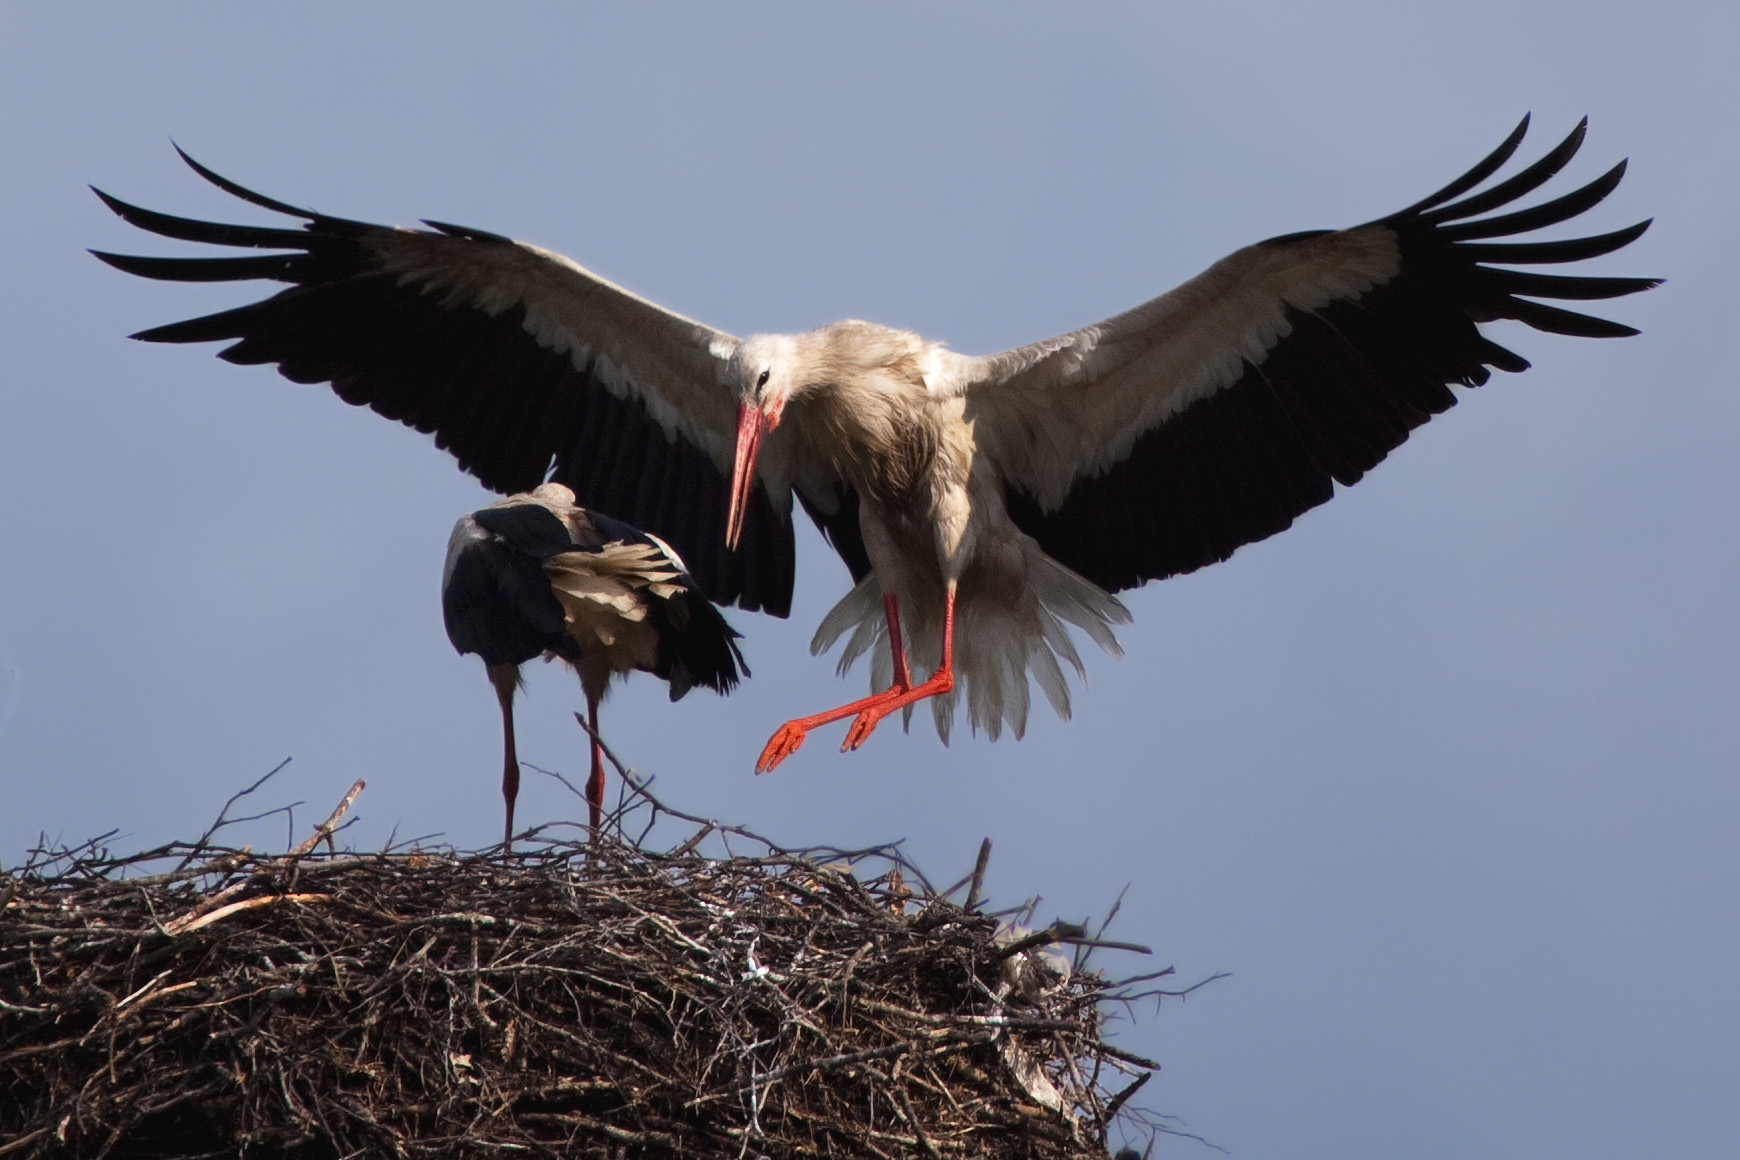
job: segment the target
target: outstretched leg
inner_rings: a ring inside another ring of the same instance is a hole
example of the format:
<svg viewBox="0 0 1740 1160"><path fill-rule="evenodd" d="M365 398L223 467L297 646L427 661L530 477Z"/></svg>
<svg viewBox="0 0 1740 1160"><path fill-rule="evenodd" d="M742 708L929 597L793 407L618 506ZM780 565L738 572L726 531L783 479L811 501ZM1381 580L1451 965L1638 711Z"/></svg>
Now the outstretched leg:
<svg viewBox="0 0 1740 1160"><path fill-rule="evenodd" d="M883 596L894 666L894 683L889 689L829 711L788 721L769 740L758 760L756 770L758 774L771 770L800 747L810 729L860 712L870 705L910 689L909 670L899 623L897 597L890 592Z"/></svg>
<svg viewBox="0 0 1740 1160"><path fill-rule="evenodd" d="M497 694L503 720L504 759L502 789L505 805L504 851L511 853L513 834L513 817L519 782L519 777L512 709L512 701L518 686L519 666L508 664L488 665L488 674Z"/></svg>
<svg viewBox="0 0 1740 1160"><path fill-rule="evenodd" d="M955 583L951 578L946 585L942 653L940 665L925 681L916 686L910 686L909 676L904 683L910 687L902 690L897 686L876 703L864 707L849 728L841 752L859 748L868 738L882 718L894 711L928 697L950 693L954 686L953 664ZM904 664L896 669L901 675L905 675Z"/></svg>
<svg viewBox="0 0 1740 1160"><path fill-rule="evenodd" d="M598 733L598 697L588 691L587 696L588 727L590 732L591 769L586 788L586 797L589 807L590 830L596 835L602 824L605 781L602 748Z"/></svg>
<svg viewBox="0 0 1740 1160"><path fill-rule="evenodd" d="M949 691L953 687L952 658L955 581L949 580L946 591L943 660L937 672L917 688L912 685L899 622L897 597L892 593L885 593L884 600L894 666L894 681L889 689L829 711L786 722L770 739L757 762L757 774L771 770L800 747L810 729L849 716L857 716L841 750L858 747L887 712L927 696Z"/></svg>

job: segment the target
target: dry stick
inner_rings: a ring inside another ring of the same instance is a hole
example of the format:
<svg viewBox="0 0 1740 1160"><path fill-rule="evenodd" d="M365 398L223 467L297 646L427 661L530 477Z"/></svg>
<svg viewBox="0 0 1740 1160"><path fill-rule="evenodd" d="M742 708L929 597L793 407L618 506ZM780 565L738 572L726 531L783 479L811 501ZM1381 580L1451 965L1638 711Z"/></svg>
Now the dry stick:
<svg viewBox="0 0 1740 1160"><path fill-rule="evenodd" d="M1217 972L1186 987L1178 990L1156 989L1149 991L1132 994L1120 992L1115 994L1109 993L1106 998L1116 1001L1127 1003L1152 996L1158 998L1172 997L1182 999L1197 990L1219 980L1231 977L1231 972ZM1169 967L1168 971L1160 972L1161 976L1172 972Z"/></svg>
<svg viewBox="0 0 1740 1160"><path fill-rule="evenodd" d="M964 886L973 886L962 909L970 911L978 904L982 888L984 872L989 857L991 840L988 836L982 842L973 871L956 881L946 889L934 896L945 901Z"/></svg>
<svg viewBox="0 0 1740 1160"><path fill-rule="evenodd" d="M911 1104L905 1093L896 1089L894 1093L907 1121L912 1125L916 1139L926 1154L937 1160L942 1160L941 1154L930 1140L921 1120L914 1112Z"/></svg>
<svg viewBox="0 0 1740 1160"><path fill-rule="evenodd" d="M969 890L963 908L970 912L976 909L981 898L983 883L992 847L992 839L988 835L982 841L971 876Z"/></svg>
<svg viewBox="0 0 1740 1160"><path fill-rule="evenodd" d="M1059 920L1047 928L1032 933L1014 941L999 949L992 960L999 962L1040 946L1048 945L1070 938L1085 938L1085 927L1078 924L1068 923Z"/></svg>
<svg viewBox="0 0 1740 1160"><path fill-rule="evenodd" d="M54 1128L46 1126L5 1144L0 1144L0 1155L21 1149L51 1132Z"/></svg>
<svg viewBox="0 0 1740 1160"><path fill-rule="evenodd" d="M677 848L673 849L667 857L674 858L680 858L694 851L699 844L717 828L714 822L707 822L690 838Z"/></svg>
<svg viewBox="0 0 1740 1160"><path fill-rule="evenodd" d="M1161 1065L1157 1062L1115 1047L1111 1044L1103 1042L1097 1045L1097 1049L1103 1053L1112 1057L1153 1072L1160 1071Z"/></svg>
<svg viewBox="0 0 1740 1160"><path fill-rule="evenodd" d="M1060 921L1043 930L1032 933L1001 948L995 956L995 961L1001 961L1039 946L1059 943L1084 947L1122 950L1142 954L1153 954L1152 949L1146 945L1090 938L1086 934L1085 927L1077 924Z"/></svg>
<svg viewBox="0 0 1740 1160"><path fill-rule="evenodd" d="M1066 935L1054 940L1063 944L1094 949L1102 949L1121 950L1150 956L1153 952L1152 948L1143 944Z"/></svg>
<svg viewBox="0 0 1740 1160"><path fill-rule="evenodd" d="M222 906L210 912L196 917L190 915L165 925L164 932L173 936L188 933L216 922L237 912L287 902L328 901L332 895L307 893L280 895L263 895Z"/></svg>
<svg viewBox="0 0 1740 1160"><path fill-rule="evenodd" d="M210 827L193 844L188 854L175 869L179 870L184 868L206 849L206 842L222 828L233 821L225 819L229 808L242 798L252 793L258 789L290 763L291 758L287 757L252 784L229 798ZM253 820L279 811L274 810L248 819L234 819L235 822Z"/></svg>
<svg viewBox="0 0 1740 1160"><path fill-rule="evenodd" d="M1147 1071L1141 1075L1132 1083L1120 1091L1107 1103L1101 1121L1108 1126L1129 1099L1153 1077L1155 1071Z"/></svg>
<svg viewBox="0 0 1740 1160"><path fill-rule="evenodd" d="M1120 910L1130 885L1127 882L1094 933L1094 939L1101 939ZM1073 969L1079 970L1083 968L1092 952L1093 946L1078 946L1072 965Z"/></svg>
<svg viewBox="0 0 1740 1160"><path fill-rule="evenodd" d="M325 821L317 825L313 834L291 852L292 857L308 854L322 839L326 840L330 853L337 853L331 836L339 820L343 817L366 786L364 779L358 778L350 789Z"/></svg>
<svg viewBox="0 0 1740 1160"><path fill-rule="evenodd" d="M1170 965L1162 969L1107 982L1106 986L1109 990L1122 988L1138 982L1150 981L1170 976L1176 973L1176 965Z"/></svg>

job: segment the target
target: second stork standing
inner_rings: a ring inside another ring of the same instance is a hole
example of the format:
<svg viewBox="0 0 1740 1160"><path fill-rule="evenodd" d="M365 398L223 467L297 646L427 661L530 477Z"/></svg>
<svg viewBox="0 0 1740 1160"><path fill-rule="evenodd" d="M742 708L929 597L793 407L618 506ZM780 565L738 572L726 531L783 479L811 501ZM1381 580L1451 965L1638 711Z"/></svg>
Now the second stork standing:
<svg viewBox="0 0 1740 1160"><path fill-rule="evenodd" d="M586 700L591 742L591 768L586 793L593 832L602 824L604 780L602 747L598 739L598 707L612 676L640 670L667 681L674 702L698 684L726 694L747 671L737 646L738 635L696 587L679 556L661 540L604 515L575 505L573 492L558 484L545 484L460 518L450 538L442 586L444 620L450 640L461 653L476 653L483 660L501 706L504 750L503 793L506 809L505 845L511 849L519 773L513 719L513 699L522 682L520 665L542 654L564 660L577 671Z"/></svg>

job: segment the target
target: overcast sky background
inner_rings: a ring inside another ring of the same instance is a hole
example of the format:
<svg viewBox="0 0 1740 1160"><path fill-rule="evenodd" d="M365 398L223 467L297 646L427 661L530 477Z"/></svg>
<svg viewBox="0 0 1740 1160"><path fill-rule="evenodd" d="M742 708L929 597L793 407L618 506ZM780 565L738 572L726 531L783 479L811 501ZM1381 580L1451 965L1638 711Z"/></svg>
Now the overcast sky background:
<svg viewBox="0 0 1740 1160"><path fill-rule="evenodd" d="M1152 944L1185 982L1224 970L1233 977L1127 1025L1118 1041L1165 1064L1145 1100L1242 1158L1731 1157L1740 1153L1740 807L1733 269L1740 254L1739 7L1510 2L1171 5L1081 8L639 6L629 15L578 15L566 5L6 5L0 39L0 863L16 863L40 832L73 842L119 826L124 849L197 834L229 794L291 755L265 805L303 798L302 829L363 775L356 844L434 832L468 849L499 838L498 714L479 662L454 656L440 625L438 575L452 520L490 499L423 436L200 347L147 347L125 334L253 298L256 288L161 285L119 275L82 251L192 253L124 226L83 185L176 214L262 222L180 165L170 137L225 175L287 201L375 221L454 220L542 243L665 305L739 334L863 316L986 353L1085 324L1155 295L1247 241L1382 216L1443 185L1534 111L1526 162L1590 114L1586 151L1551 195L1629 155L1631 175L1582 232L1659 219L1645 239L1599 268L1668 278L1665 288L1607 306L1643 337L1603 342L1507 331L1534 369L1469 394L1353 489L1226 564L1131 594L1123 660L1092 653L1071 723L1037 705L1024 742L883 727L859 754L840 756L835 725L769 777L752 776L753 757L778 722L861 694L806 643L846 584L844 568L806 527L793 620L735 613L756 678L728 701L700 691L673 707L656 681L633 681L604 707L606 737L676 805L800 844L866 845L900 838L934 880L954 880L990 834L993 903L1043 894L1039 918L1099 916L1128 883L1116 936ZM522 756L579 775L585 758L572 676L536 665L520 708ZM584 817L580 801L534 774L520 797L523 824ZM1189 1140L1161 1140L1156 1156L1209 1155ZM281 824L245 840L282 844Z"/></svg>

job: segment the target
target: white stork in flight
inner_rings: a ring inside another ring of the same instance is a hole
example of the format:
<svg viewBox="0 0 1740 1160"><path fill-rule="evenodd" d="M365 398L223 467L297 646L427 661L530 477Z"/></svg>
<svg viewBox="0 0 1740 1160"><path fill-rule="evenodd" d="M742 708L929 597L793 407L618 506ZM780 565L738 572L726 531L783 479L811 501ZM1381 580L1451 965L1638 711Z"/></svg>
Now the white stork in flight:
<svg viewBox="0 0 1740 1160"><path fill-rule="evenodd" d="M549 479L571 488L580 503L651 531L673 544L713 600L788 615L793 577L793 494L846 562L856 585L825 618L811 647L820 652L850 631L840 668L872 650L872 695L780 727L760 756L758 771L778 765L818 724L853 716L843 748L860 746L883 717L929 696L944 740L962 687L974 728L1024 730L1032 676L1060 716L1070 711L1061 661L1082 672L1066 622L1115 653L1112 625L1129 619L1115 592L1223 560L1357 481L1414 429L1455 402L1450 383L1472 387L1529 362L1482 334L1478 323L1509 318L1543 331L1591 338L1631 335L1633 328L1541 301L1605 299L1644 290L1656 281L1514 269L1594 258L1634 242L1650 223L1576 239L1499 241L1577 218L1616 188L1624 161L1581 188L1520 209L1515 204L1555 176L1581 147L1586 121L1536 162L1482 189L1523 141L1527 117L1493 153L1440 191L1397 213L1349 229L1296 233L1244 247L1168 293L1104 321L994 355L968 357L910 332L850 319L800 334L733 336L666 310L536 246L467 227L389 228L309 212L248 191L183 156L201 176L242 200L299 219L299 229L206 223L152 212L97 193L125 221L165 237L268 252L250 256L169 258L97 254L118 269L150 278L185 281L277 280L289 287L264 300L135 335L153 342L231 342L219 356L237 364L274 364L293 382L329 382L340 397L430 434L490 489L520 493Z"/></svg>

